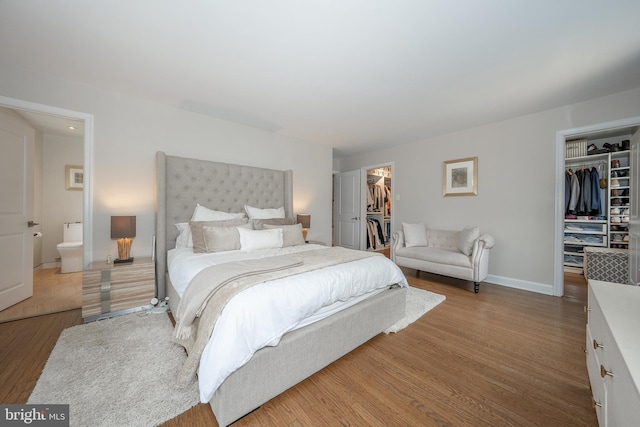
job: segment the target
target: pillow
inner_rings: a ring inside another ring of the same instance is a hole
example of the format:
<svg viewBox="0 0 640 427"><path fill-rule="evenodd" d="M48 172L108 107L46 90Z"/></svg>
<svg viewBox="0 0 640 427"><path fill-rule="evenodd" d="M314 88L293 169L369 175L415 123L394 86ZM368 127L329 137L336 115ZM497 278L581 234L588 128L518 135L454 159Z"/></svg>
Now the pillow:
<svg viewBox="0 0 640 427"><path fill-rule="evenodd" d="M405 237L405 246L408 247L424 246L424 247L428 246L426 227L423 223L414 224L402 223L403 230Z"/></svg>
<svg viewBox="0 0 640 427"><path fill-rule="evenodd" d="M175 248L183 247L193 247L193 243L189 223L177 223L173 225L175 225L179 231L179 235L176 239L176 243Z"/></svg>
<svg viewBox="0 0 640 427"><path fill-rule="evenodd" d="M287 225L294 225L296 222L295 218L269 218L267 219L252 219L251 222L255 230L259 230L263 229L263 226L267 224L280 226Z"/></svg>
<svg viewBox="0 0 640 427"><path fill-rule="evenodd" d="M244 218L238 218L234 219L231 219L219 221L189 221L193 243L193 249L194 253L206 253L206 248L203 228L204 226L219 227L234 227L246 224L248 223L248 219Z"/></svg>
<svg viewBox="0 0 640 427"><path fill-rule="evenodd" d="M243 251L249 251L261 249L276 248L282 247L283 243L283 230L279 228L268 230L254 230L239 228L237 228L240 236L240 249Z"/></svg>
<svg viewBox="0 0 640 427"><path fill-rule="evenodd" d="M251 224L246 224L236 227L202 226L206 251L209 253L236 250L240 250L240 238L238 228L251 228Z"/></svg>
<svg viewBox="0 0 640 427"><path fill-rule="evenodd" d="M197 204L191 219L191 221L216 221L232 219L241 218L245 218L245 212L237 213L231 213L220 211L213 210Z"/></svg>
<svg viewBox="0 0 640 427"><path fill-rule="evenodd" d="M286 225L278 225L264 224L264 229L274 229L279 228L283 230L283 242L282 247L285 247L299 245L303 245L306 243L303 237L302 232L302 224Z"/></svg>
<svg viewBox="0 0 640 427"><path fill-rule="evenodd" d="M457 249L464 254L468 256L472 255L473 246L475 242L479 236L479 227L465 227L460 233L459 238L457 244Z"/></svg>
<svg viewBox="0 0 640 427"><path fill-rule="evenodd" d="M282 207L275 209L265 209L257 208L246 205L244 205L247 214L250 219L255 219L278 218L285 218L285 214L284 207Z"/></svg>

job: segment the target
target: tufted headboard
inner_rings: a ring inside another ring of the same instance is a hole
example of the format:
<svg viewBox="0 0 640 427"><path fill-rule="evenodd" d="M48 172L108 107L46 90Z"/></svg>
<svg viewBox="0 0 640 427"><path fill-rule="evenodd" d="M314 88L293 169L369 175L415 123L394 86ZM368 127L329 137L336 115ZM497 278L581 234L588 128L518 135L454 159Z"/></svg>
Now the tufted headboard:
<svg viewBox="0 0 640 427"><path fill-rule="evenodd" d="M156 275L158 286L158 298L164 298L165 294L167 263L167 251L174 248L178 232L174 224L182 222L189 222L197 203L211 209L228 212L244 212L244 205L262 208L276 208L284 206L287 217L293 217L293 200L292 171L283 171L172 156L168 156L163 152L156 152Z"/></svg>

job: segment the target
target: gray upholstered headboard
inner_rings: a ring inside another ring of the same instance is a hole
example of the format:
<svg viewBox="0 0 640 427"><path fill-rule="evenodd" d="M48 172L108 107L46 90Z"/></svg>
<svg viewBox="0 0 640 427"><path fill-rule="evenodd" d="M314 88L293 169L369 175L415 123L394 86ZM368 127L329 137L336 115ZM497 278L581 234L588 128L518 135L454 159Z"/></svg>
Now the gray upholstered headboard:
<svg viewBox="0 0 640 427"><path fill-rule="evenodd" d="M158 298L164 298L165 294L167 263L167 251L175 246L178 231L174 224L190 220L197 203L210 209L228 212L244 212L244 204L260 208L276 208L284 206L287 217L293 217L293 200L292 171L283 171L172 156L168 156L163 152L156 152L156 274L158 286Z"/></svg>

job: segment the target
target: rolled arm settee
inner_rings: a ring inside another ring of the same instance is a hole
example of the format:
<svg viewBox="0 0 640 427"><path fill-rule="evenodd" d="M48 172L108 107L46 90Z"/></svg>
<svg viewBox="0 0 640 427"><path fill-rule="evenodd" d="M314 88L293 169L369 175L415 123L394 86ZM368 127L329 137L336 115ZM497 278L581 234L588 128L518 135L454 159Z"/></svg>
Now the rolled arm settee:
<svg viewBox="0 0 640 427"><path fill-rule="evenodd" d="M479 284L486 279L488 272L488 266L490 250L494 245L494 238L488 234L480 235L472 244L469 257L459 250L459 241L462 231L438 230L427 229L427 246L413 246L407 247L405 243L405 236L403 231L397 231L393 233L393 240L391 252L391 258L399 266L412 268L417 270L474 282L474 292L479 293Z"/></svg>

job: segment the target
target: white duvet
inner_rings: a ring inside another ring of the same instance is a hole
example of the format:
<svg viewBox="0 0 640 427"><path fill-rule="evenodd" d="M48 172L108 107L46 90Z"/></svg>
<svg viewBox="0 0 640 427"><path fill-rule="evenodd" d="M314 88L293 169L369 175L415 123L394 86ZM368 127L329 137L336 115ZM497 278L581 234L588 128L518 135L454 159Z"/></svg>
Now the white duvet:
<svg viewBox="0 0 640 427"><path fill-rule="evenodd" d="M249 361L256 351L263 347L277 345L284 333L302 327L329 316L385 289L391 284L396 283L404 287L408 286L406 279L400 269L386 257L376 256L356 261L259 284L239 293L223 309L200 361L198 376L201 403L209 402L217 389L229 375ZM174 288L181 297L192 278L200 271L210 265L245 259L252 259L285 254L292 254L299 251L327 248L320 245L309 244L278 249L267 249L248 252L235 251L201 254L194 254L191 248L179 248L168 251L168 270Z"/></svg>

